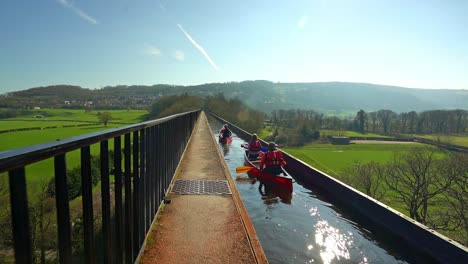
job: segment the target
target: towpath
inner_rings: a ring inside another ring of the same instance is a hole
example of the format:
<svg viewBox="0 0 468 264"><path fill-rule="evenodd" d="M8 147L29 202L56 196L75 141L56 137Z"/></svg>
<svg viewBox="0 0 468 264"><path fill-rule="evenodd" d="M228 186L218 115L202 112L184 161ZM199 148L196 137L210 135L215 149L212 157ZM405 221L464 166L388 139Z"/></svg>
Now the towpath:
<svg viewBox="0 0 468 264"><path fill-rule="evenodd" d="M171 203L164 206L148 237L141 263L267 263L267 261L250 219L244 207L209 126L205 114L202 113L195 127L194 132L175 176L170 195ZM178 194L173 191L184 189L184 184L195 184L207 186L213 183L206 194ZM232 194L215 194L211 193L214 189L225 187ZM175 182L177 187L173 188Z"/></svg>

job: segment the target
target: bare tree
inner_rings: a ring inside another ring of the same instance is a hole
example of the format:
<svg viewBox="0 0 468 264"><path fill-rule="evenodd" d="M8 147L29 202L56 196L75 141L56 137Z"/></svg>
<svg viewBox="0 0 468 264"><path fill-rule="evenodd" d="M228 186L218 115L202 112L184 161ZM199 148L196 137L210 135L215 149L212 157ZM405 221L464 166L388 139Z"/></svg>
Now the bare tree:
<svg viewBox="0 0 468 264"><path fill-rule="evenodd" d="M467 125L467 123L468 111L464 110L456 109L458 110L454 110L454 111L456 118L455 132L458 133L462 133L464 132Z"/></svg>
<svg viewBox="0 0 468 264"><path fill-rule="evenodd" d="M452 175L453 179L453 184L449 186L444 194L449 208L447 215L450 221L446 221L447 224L443 227L447 229L457 230L463 234L459 237L462 239L461 243L468 245L468 154L459 153L455 154L451 154L446 163L444 163L444 175Z"/></svg>
<svg viewBox="0 0 468 264"><path fill-rule="evenodd" d="M415 111L411 111L410 113L409 111L407 118L408 116L408 132L411 133L415 133L416 131L417 121L418 115Z"/></svg>
<svg viewBox="0 0 468 264"><path fill-rule="evenodd" d="M35 204L31 205L29 209L31 217L32 241L34 250L33 254L35 258L34 263L46 263L46 250L56 247L53 244L55 240L55 233L51 230L49 228L54 221L55 223L54 214L54 207L55 209L54 199L48 195L47 189L48 189L48 181L42 181L39 183L40 189L38 195L37 201ZM39 259L36 259L37 255L36 254L37 249L40 252Z"/></svg>
<svg viewBox="0 0 468 264"><path fill-rule="evenodd" d="M444 192L451 186L453 179L453 175L444 175L440 165L442 161L437 156L437 148L414 148L408 152L395 154L394 158L388 165L387 174L385 178L387 185L395 194L398 201L404 204L410 215L410 217L424 224L427 224L428 208L429 202L436 196Z"/></svg>
<svg viewBox="0 0 468 264"><path fill-rule="evenodd" d="M377 121L377 112L372 112L368 113L368 115L372 123L372 132L374 133L378 132L376 131Z"/></svg>
<svg viewBox="0 0 468 264"><path fill-rule="evenodd" d="M103 113L99 113L98 116L99 121L104 124L105 127L107 127L108 122L113 119L112 114L109 112L101 112Z"/></svg>
<svg viewBox="0 0 468 264"><path fill-rule="evenodd" d="M8 177L7 173L0 173L0 203L3 205L0 210L0 248L1 246L0 255L0 263L6 262L11 259L14 252L13 249L13 238L11 220L10 196L9 191L8 181Z"/></svg>
<svg viewBox="0 0 468 264"><path fill-rule="evenodd" d="M386 189L383 185L384 181L384 178L386 167L377 162L372 161L368 163L362 164L357 162L351 167L345 170L345 182L356 188L360 190L364 190L367 195L379 200L383 199L386 193Z"/></svg>
<svg viewBox="0 0 468 264"><path fill-rule="evenodd" d="M383 109L378 111L377 112L377 117L382 125L384 134L388 134L390 131L390 127L393 120L396 116L396 113L390 110Z"/></svg>

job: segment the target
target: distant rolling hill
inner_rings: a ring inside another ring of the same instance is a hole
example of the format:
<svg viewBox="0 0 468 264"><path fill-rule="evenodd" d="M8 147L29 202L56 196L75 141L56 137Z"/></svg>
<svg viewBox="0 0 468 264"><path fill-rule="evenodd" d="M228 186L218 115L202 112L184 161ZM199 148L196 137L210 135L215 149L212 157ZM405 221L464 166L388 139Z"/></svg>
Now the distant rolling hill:
<svg viewBox="0 0 468 264"><path fill-rule="evenodd" d="M238 97L253 108L269 112L275 109L312 109L327 113L332 112L339 113L355 111L362 109L369 111L381 109L390 109L397 112L410 111L420 111L436 109L463 109L468 110L468 90L444 90L418 89L361 83L332 82L312 83L275 83L268 81L246 81L242 82L217 83L189 86L163 85L143 86L139 85L107 87L95 90L83 88L76 86L59 85L33 88L26 90L8 93L0 97L0 107L7 107L12 105L7 101L16 102L21 106L42 102L46 104L62 104L67 100L71 100L105 102L114 106L127 107L130 101L137 102L140 107L147 105L162 95L186 93L201 96L207 96L222 93L229 98Z"/></svg>

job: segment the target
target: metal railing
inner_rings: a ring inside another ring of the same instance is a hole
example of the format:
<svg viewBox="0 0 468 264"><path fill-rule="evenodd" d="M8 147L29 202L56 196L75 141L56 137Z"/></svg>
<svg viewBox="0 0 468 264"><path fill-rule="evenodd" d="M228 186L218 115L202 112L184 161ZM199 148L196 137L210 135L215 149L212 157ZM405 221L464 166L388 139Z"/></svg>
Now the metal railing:
<svg viewBox="0 0 468 264"><path fill-rule="evenodd" d="M200 111L194 111L174 115L164 118L118 128L24 148L0 152L0 173L8 171L11 203L11 218L15 259L17 263L33 263L33 256L28 207L25 166L50 158L54 158L56 211L57 215L58 251L58 262L63 263L72 263L72 250L70 213L67 182L67 169L66 156L69 152L80 149L81 153L81 175L84 258L84 263L96 263L95 233L93 210L93 193L91 171L91 156L90 145L100 143L100 172L102 209L102 262L107 263L131 263L136 260L147 234L159 208L189 139ZM115 207L111 208L111 195L109 157L109 140L113 140L113 169L115 178L114 191Z"/></svg>

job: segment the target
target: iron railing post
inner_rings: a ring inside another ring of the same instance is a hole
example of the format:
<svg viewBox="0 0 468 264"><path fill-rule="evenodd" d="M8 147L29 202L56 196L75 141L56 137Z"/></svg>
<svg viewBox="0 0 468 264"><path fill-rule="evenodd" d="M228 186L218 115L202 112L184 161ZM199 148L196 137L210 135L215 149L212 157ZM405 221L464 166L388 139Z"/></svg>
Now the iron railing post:
<svg viewBox="0 0 468 264"><path fill-rule="evenodd" d="M32 258L31 236L29 224L28 206L28 202L26 189L25 168L21 167L10 171L9 174L10 196L11 205L12 221L13 235L15 254L15 259L17 263L33 263Z"/></svg>
<svg viewBox="0 0 468 264"><path fill-rule="evenodd" d="M139 223L140 225L139 216L139 176L140 178L139 171L139 135L137 130L133 134L133 163L132 161L133 169L133 191L132 195L133 195L132 199L133 213L132 225L133 231L133 248L134 254L135 258L138 254L139 244L140 239L139 238Z"/></svg>
<svg viewBox="0 0 468 264"><path fill-rule="evenodd" d="M101 182L102 214L102 221L103 243L103 259L104 263L114 263L113 258L112 245L110 222L110 217L111 212L110 205L110 193L109 170L109 157L108 142L109 141L105 140L100 142L100 162Z"/></svg>
<svg viewBox="0 0 468 264"><path fill-rule="evenodd" d="M90 146L86 146L81 149L81 166L82 188L82 200L83 214L84 236L84 243L85 263L95 263L94 246L94 234L93 207L92 186L91 163Z"/></svg>
<svg viewBox="0 0 468 264"><path fill-rule="evenodd" d="M132 193L131 170L131 148L130 133L126 133L124 137L124 152L125 174L125 181L124 179L125 187L125 221L124 225L125 231L125 255L126 263L133 263L133 251L132 242L133 238L132 231Z"/></svg>
<svg viewBox="0 0 468 264"><path fill-rule="evenodd" d="M55 189L57 216L58 248L59 246L59 263L72 263L71 231L70 215L69 204L69 199L67 182L66 163L65 154L61 154L54 158L55 182Z"/></svg>
<svg viewBox="0 0 468 264"><path fill-rule="evenodd" d="M121 139L120 135L114 138L114 173L115 181L114 179L115 191L115 225L115 232L116 236L115 245L115 257L116 263L122 263L124 254L123 238L124 234L123 229L123 217L122 194L122 158Z"/></svg>

